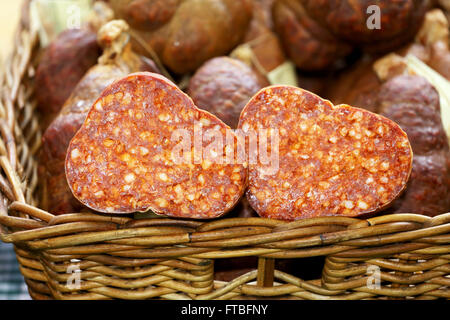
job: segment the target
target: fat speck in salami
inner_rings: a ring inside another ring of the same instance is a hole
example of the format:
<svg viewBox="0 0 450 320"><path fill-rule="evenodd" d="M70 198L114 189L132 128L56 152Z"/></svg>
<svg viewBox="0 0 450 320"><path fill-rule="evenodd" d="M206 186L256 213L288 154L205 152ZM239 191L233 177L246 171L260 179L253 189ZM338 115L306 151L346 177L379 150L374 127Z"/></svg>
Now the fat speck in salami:
<svg viewBox="0 0 450 320"><path fill-rule="evenodd" d="M218 217L229 211L237 204L245 189L247 172L244 164L229 161L224 157L230 150L234 153L237 147L237 139L233 131L215 116L196 107L190 98L171 82L162 76L151 73L134 73L115 82L106 88L91 108L84 123L70 143L66 158L66 175L68 183L75 197L85 205L96 211L108 213L125 213L150 211L168 216L205 219ZM222 144L213 142L223 138Z"/></svg>
<svg viewBox="0 0 450 320"><path fill-rule="evenodd" d="M379 211L387 206L398 197L405 187L411 173L412 161L412 150L406 134L396 123L384 117L365 110L344 105L335 105L305 90L288 86L273 86L261 90L251 99L242 112L239 127L244 135L250 132L257 132L259 146L263 137L267 140L268 153L278 152L278 160L276 169L273 162L263 162L259 156L254 162L249 162L249 169L247 199L260 216L286 220L331 215L356 216ZM279 142L276 149L271 142L275 136ZM250 156L253 150L248 150Z"/></svg>

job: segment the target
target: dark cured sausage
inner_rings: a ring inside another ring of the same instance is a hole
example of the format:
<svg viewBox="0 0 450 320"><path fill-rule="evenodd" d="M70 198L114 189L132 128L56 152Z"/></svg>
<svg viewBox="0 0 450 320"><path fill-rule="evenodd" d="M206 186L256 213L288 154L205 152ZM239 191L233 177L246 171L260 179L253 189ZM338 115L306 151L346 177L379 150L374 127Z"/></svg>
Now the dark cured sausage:
<svg viewBox="0 0 450 320"><path fill-rule="evenodd" d="M346 70L332 80L323 96L336 104L345 103L358 107L364 108L373 112L378 112L375 102L377 92L385 80L393 75L403 72L404 67L404 63L400 61L400 57L405 57L409 55L415 56L444 77L450 80L449 26L442 11L437 9L429 11L426 15L424 22L414 42L397 52L398 57L390 55L383 57L385 60L383 69L386 71L383 76L377 69L377 65L380 61L379 57L373 56L366 56L350 68ZM387 72L391 73L391 75L385 73Z"/></svg>
<svg viewBox="0 0 450 320"><path fill-rule="evenodd" d="M65 179L64 166L65 155L70 141L82 124L92 103L96 100L105 87L115 80L131 72L140 70L157 71L152 61L138 56L131 51L131 45L127 43L127 25L122 21L115 20L105 25L99 32L99 40L105 51L98 64L91 68L76 87L59 114L46 130L43 137L43 143L41 155L41 162L43 166L40 170L45 184L44 189L44 205L46 209L55 214L73 212L83 207L72 195Z"/></svg>
<svg viewBox="0 0 450 320"><path fill-rule="evenodd" d="M110 0L111 5L117 17L126 20L143 40L161 59L164 65L177 74L182 74L194 71L206 61L214 57L228 54L232 49L242 41L250 21L252 13L252 0L151 0ZM148 50L138 44L134 47L141 53L148 54Z"/></svg>
<svg viewBox="0 0 450 320"><path fill-rule="evenodd" d="M70 29L60 33L54 41L47 47L42 56L36 72L36 97L39 109L47 121L52 119L57 115L77 84L89 69L96 64L101 54L101 49L97 42L97 36L95 32L88 29Z"/></svg>
<svg viewBox="0 0 450 320"><path fill-rule="evenodd" d="M162 76L150 73L135 73L116 81L105 90L93 105L83 125L72 140L67 151L66 166L67 181L75 197L88 207L94 210L107 213L126 213L151 211L168 216L204 219L219 217L232 209L242 196L246 185L246 169L231 158L229 162L223 157L231 151L236 154L237 144L235 133L215 116L196 107L190 98L171 82ZM211 141L201 136L200 131L206 137L208 133L215 138L232 137L211 147ZM189 143L188 147L180 146ZM200 138L200 144L195 143Z"/></svg>
<svg viewBox="0 0 450 320"><path fill-rule="evenodd" d="M274 161L259 158L253 164L249 159L249 171L247 199L260 216L278 219L292 220L302 218L329 215L357 216L382 210L398 197L405 187L411 171L412 161L412 153L410 144L406 135L397 124L388 119L365 110L344 105L334 106L329 102L307 91L298 88L285 86L275 86L263 89L249 102L242 112L239 127L245 133L254 131L258 133L258 144L262 146L262 137L267 136L267 149L270 154L278 152L278 164L275 157L270 156ZM271 141L275 139L279 141L277 151ZM254 152L249 148L249 156Z"/></svg>
<svg viewBox="0 0 450 320"><path fill-rule="evenodd" d="M338 60L342 59L351 53L352 46L335 37L326 29L309 16L302 6L299 0L276 0L273 10L275 29L280 38L287 56L302 70L310 71L321 70L333 66Z"/></svg>
<svg viewBox="0 0 450 320"><path fill-rule="evenodd" d="M256 92L262 88L257 76L250 67L238 60L226 57L217 57L206 62L194 75L191 79L189 84L188 93L198 107L214 114L232 128L236 128L238 124L240 114L245 105Z"/></svg>
<svg viewBox="0 0 450 320"><path fill-rule="evenodd" d="M312 71L329 69L331 67L338 67L339 61L346 57L356 48L369 52L383 53L398 49L413 39L429 6L430 1L424 0L409 0L399 1L381 0L377 1L361 0L276 0L274 7L274 18L275 28L280 36L287 54L292 61L302 70ZM375 22L378 16L380 25L371 27L371 22Z"/></svg>
<svg viewBox="0 0 450 320"><path fill-rule="evenodd" d="M450 154L448 140L442 124L440 111L439 96L437 92L426 79L419 76L402 75L393 78L383 84L378 92L376 103L381 114L397 122L408 135L414 154L413 169L406 189L402 196L394 202L390 212L423 214L430 216L450 212Z"/></svg>

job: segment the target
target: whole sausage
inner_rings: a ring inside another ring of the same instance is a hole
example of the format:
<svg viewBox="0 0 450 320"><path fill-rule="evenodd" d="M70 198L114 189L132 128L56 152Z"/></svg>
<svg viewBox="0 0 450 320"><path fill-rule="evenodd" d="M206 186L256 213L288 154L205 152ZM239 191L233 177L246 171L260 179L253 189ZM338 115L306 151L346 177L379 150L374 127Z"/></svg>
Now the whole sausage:
<svg viewBox="0 0 450 320"><path fill-rule="evenodd" d="M411 213L423 214L430 216L450 212L450 154L448 140L442 124L440 110L439 96L435 88L425 79L419 76L402 75L393 78L385 82L378 91L376 103L381 114L397 122L408 135L414 154L414 158L411 176L406 189L402 196L394 202L388 212Z"/></svg>
<svg viewBox="0 0 450 320"><path fill-rule="evenodd" d="M217 57L208 61L200 68L197 71L190 80L188 90L188 94L199 108L203 109L212 113L232 128L236 128L238 124L240 114L243 108L250 99L262 86L259 81L257 76L250 67L238 60L226 57Z"/></svg>
<svg viewBox="0 0 450 320"><path fill-rule="evenodd" d="M118 18L124 19L130 23L136 34L140 39L136 41L135 46L139 53L149 54L148 46L172 72L179 74L193 72L206 61L217 56L227 55L232 49L242 41L250 21L252 13L252 0L187 0L183 1L177 0L110 0L111 5Z"/></svg>
<svg viewBox="0 0 450 320"><path fill-rule="evenodd" d="M288 56L295 62L300 69L309 71L330 69L339 65L354 50L363 50L364 52L383 53L398 49L413 39L429 6L429 1L416 0L398 1L383 0L379 1L357 0L277 0L274 7L274 16L275 28L280 35Z"/></svg>
<svg viewBox="0 0 450 320"><path fill-rule="evenodd" d="M380 51L378 50L389 51L404 44L413 39L420 26L422 20L426 12L430 7L430 1L425 0L406 0L398 2L394 2L389 0L380 0L376 1L368 0L299 0L310 15L320 24L326 28L334 35L350 43L360 46L368 46L373 50ZM380 25L377 26L377 19Z"/></svg>
<svg viewBox="0 0 450 320"><path fill-rule="evenodd" d="M67 151L66 164L66 175L68 183L75 197L86 206L96 211L107 213L126 213L151 211L155 213L173 217L205 219L216 218L230 211L237 204L243 193L246 186L246 166L224 156L237 153L237 138L232 130L215 116L196 107L190 98L168 79L154 73L135 73L116 81L105 89L90 110L84 123L72 140Z"/></svg>
<svg viewBox="0 0 450 320"><path fill-rule="evenodd" d="M98 37L99 43L104 47L104 53L99 60L99 63L90 69L75 88L59 114L46 130L43 136L41 156L41 175L46 184L45 188L44 201L47 210L55 214L62 214L79 210L83 207L72 195L65 179L64 162L69 142L81 126L91 105L105 88L116 79L122 77L128 73L141 70L156 71L153 61L140 57L131 51L131 46L128 42L127 25L122 21L116 20L108 23L100 29Z"/></svg>
<svg viewBox="0 0 450 320"><path fill-rule="evenodd" d="M356 216L377 212L389 206L403 191L410 175L412 164L412 151L406 133L394 122L384 117L365 110L343 105L334 106L330 102L302 89L286 86L274 86L263 89L253 97L244 109L240 117L239 128L245 136L258 137L252 148L252 139L248 138L249 172L247 197L251 206L263 217L288 220L311 217L331 215ZM256 152L259 156L250 158Z"/></svg>
<svg viewBox="0 0 450 320"><path fill-rule="evenodd" d="M342 41L335 37L325 28L318 23L305 11L300 2L295 0L289 1L284 1L276 0L273 10L273 14L276 32L280 37L285 51L287 55L301 70L310 71L322 70L326 68L332 68L336 62L342 59L351 53L353 49L352 46Z"/></svg>
<svg viewBox="0 0 450 320"><path fill-rule="evenodd" d="M367 109L374 112L378 112L375 102L377 92L385 79L387 75L380 76L376 65L381 59L376 56L366 55L350 68L335 77L324 94L324 97L331 100L334 104L346 103L355 106ZM428 65L447 79L450 80L450 61L449 38L449 25L442 11L437 8L428 12L425 16L424 22L416 37L415 41L395 53L401 56L413 55ZM384 70L392 69L397 74L403 71L397 72L396 69L401 69L402 62L393 59L397 59L391 54L385 57Z"/></svg>
<svg viewBox="0 0 450 320"><path fill-rule="evenodd" d="M77 84L89 69L97 63L97 60L101 54L101 49L97 42L97 37L94 31L87 29L70 29L60 33L50 45L45 50L36 71L35 84L38 89L36 92L36 98L38 102L38 107L43 116L51 121L54 117L61 109L64 103L69 97L71 93Z"/></svg>

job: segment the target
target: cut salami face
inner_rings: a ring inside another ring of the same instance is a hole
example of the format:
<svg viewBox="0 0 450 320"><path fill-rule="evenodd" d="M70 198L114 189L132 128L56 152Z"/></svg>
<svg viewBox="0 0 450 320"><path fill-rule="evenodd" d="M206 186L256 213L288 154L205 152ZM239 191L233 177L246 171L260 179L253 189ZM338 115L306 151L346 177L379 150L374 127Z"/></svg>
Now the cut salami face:
<svg viewBox="0 0 450 320"><path fill-rule="evenodd" d="M124 213L152 211L158 214L175 217L205 219L218 217L231 210L243 195L246 184L246 171L245 164L238 164L234 161L226 161L225 155L230 151L236 152L237 138L230 128L215 116L196 107L190 98L171 82L162 76L146 72L132 74L115 82L104 90L90 110L84 123L70 143L66 158L66 175L68 183L75 197L85 205L94 210L107 213ZM222 143L217 142L223 137Z"/></svg>
<svg viewBox="0 0 450 320"><path fill-rule="evenodd" d="M136 55L133 51L129 42L128 25L122 20L113 20L101 27L98 33L98 42L104 51L96 65L89 69L73 90L70 96L64 104L61 110L45 131L43 135L40 157L39 180L42 184L43 196L41 204L44 209L56 215L80 211L86 209L73 197L66 180L65 173L65 161L67 148L71 140L83 123L90 108L105 88L115 80L137 71L148 71L155 72L159 71L152 60Z"/></svg>
<svg viewBox="0 0 450 320"><path fill-rule="evenodd" d="M344 105L335 106L330 102L302 89L286 86L272 86L261 90L253 97L243 110L240 118L239 127L244 135L249 132L266 132L267 146L271 146L270 152L275 152L270 140L278 135L278 168L273 168L273 163L264 164L260 156L253 162L249 161L249 172L247 197L252 207L263 217L287 220L330 215L357 216L382 210L398 197L405 187L410 175L412 166L412 150L406 134L396 123L384 117L365 110ZM258 145L262 145L261 140L264 135L258 134Z"/></svg>

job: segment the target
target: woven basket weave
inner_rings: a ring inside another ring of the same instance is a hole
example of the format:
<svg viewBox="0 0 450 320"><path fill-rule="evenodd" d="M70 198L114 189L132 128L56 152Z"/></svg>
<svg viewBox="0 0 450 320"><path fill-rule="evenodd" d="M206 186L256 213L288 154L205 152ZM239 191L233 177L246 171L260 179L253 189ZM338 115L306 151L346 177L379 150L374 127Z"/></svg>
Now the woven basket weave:
<svg viewBox="0 0 450 320"><path fill-rule="evenodd" d="M40 49L37 34L23 18L16 34L14 51L6 62L2 76L0 115L0 192L0 240L14 244L18 262L33 299L259 299L263 298L290 299L423 299L450 298L450 213L431 218L413 214L399 214L382 216L364 220L342 217L312 218L291 223L260 218L225 218L209 222L169 219L141 219L86 213L78 213L55 216L39 208L37 189L38 184L36 155L40 147L41 135L33 92L34 60ZM259 257L252 270L228 282L215 280L214 261L239 257ZM292 274L275 269L276 261L297 261L296 266L307 266L309 257L322 257L324 261L319 279L304 280Z"/></svg>

